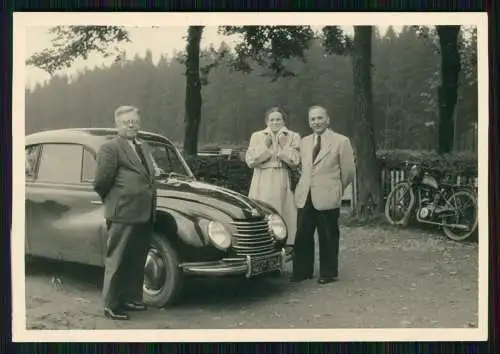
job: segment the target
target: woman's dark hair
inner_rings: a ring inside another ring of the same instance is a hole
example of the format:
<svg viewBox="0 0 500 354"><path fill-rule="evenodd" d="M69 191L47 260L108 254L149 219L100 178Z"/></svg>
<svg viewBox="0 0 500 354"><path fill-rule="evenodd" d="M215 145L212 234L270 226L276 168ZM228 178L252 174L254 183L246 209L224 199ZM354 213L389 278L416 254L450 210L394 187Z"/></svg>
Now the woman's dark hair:
<svg viewBox="0 0 500 354"><path fill-rule="evenodd" d="M268 118L271 113L276 112L280 113L285 123L286 123L287 117L287 115L285 111L281 108L277 106L276 106L269 109L265 112L265 120L266 122Z"/></svg>

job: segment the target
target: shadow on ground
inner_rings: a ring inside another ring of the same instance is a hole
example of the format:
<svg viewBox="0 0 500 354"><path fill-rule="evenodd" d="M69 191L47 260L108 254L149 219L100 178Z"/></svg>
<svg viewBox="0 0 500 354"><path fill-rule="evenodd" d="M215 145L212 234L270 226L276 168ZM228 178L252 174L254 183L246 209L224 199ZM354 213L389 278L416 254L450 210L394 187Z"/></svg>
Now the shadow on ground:
<svg viewBox="0 0 500 354"><path fill-rule="evenodd" d="M186 308L204 306L209 306L215 310L219 307L226 309L234 307L239 308L242 304L255 303L259 301L265 301L272 296L278 296L289 287L287 283L273 278L252 279L238 278L187 278L181 300L175 307L180 308ZM61 280L62 288L70 288L72 292L95 293L96 296L100 296L104 271L102 268L72 263L54 261L37 258L33 258L26 262L26 276L48 279L53 282L54 288L58 288L57 280Z"/></svg>
<svg viewBox="0 0 500 354"><path fill-rule="evenodd" d="M79 265L35 259L27 263L26 284L26 302L27 328L34 329L169 329L300 328L469 328L478 326L478 245L474 243L459 243L448 240L437 229L428 227L399 229L388 226L378 226L341 227L340 275L339 282L320 287L314 280L301 283L289 283L286 277L253 280L212 278L192 279L188 281L180 303L163 311L154 309L141 313L134 313L131 321L109 321L103 317L100 297L103 269ZM63 291L51 282L54 275L62 280ZM316 275L318 270L318 261L316 257Z"/></svg>

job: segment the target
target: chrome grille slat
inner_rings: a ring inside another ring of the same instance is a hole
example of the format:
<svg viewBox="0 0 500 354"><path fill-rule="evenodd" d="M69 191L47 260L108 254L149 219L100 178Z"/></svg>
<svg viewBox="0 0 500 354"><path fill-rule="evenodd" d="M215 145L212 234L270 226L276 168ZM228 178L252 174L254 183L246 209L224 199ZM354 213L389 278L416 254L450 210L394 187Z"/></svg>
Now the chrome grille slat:
<svg viewBox="0 0 500 354"><path fill-rule="evenodd" d="M265 251L270 248L268 247L271 245L256 246L240 245L236 247L240 250L249 250L253 252L256 252Z"/></svg>
<svg viewBox="0 0 500 354"><path fill-rule="evenodd" d="M242 246L253 245L257 246L264 245L268 245L274 243L270 240L266 239L267 240L255 240L257 241L251 240L238 240L236 246L237 247Z"/></svg>
<svg viewBox="0 0 500 354"><path fill-rule="evenodd" d="M243 238L253 238L264 237L268 237L269 235L269 231L268 231L264 233L246 234L244 234L239 232L234 234L234 236L240 237Z"/></svg>
<svg viewBox="0 0 500 354"><path fill-rule="evenodd" d="M274 252L274 239L270 233L268 226L267 221L262 218L258 219L233 221L232 224L236 229L236 231L233 235L233 248L238 255L263 256L270 254Z"/></svg>
<svg viewBox="0 0 500 354"><path fill-rule="evenodd" d="M262 256L274 253L276 251L273 249L265 250L256 252L244 249L242 249L237 251L238 254L248 256L246 255L253 256Z"/></svg>
<svg viewBox="0 0 500 354"><path fill-rule="evenodd" d="M253 237L240 238L236 239L237 243L259 243L266 242L270 242L274 241L270 239L269 236L265 236L267 237L261 237L251 238Z"/></svg>
<svg viewBox="0 0 500 354"><path fill-rule="evenodd" d="M246 228L240 227L238 225L238 230L240 230L244 232L253 231L268 231L269 228L268 225L264 225L262 226L250 228Z"/></svg>
<svg viewBox="0 0 500 354"><path fill-rule="evenodd" d="M237 250L242 249L251 250L256 249L262 246L271 247L273 247L273 243L272 242L268 242L264 243L263 242L257 243L245 243L237 242L237 243L233 245L233 248Z"/></svg>
<svg viewBox="0 0 500 354"><path fill-rule="evenodd" d="M235 225L237 226L239 230L245 231L260 230L266 230L268 229L268 225L266 224L264 225L259 225L249 226L245 226Z"/></svg>
<svg viewBox="0 0 500 354"><path fill-rule="evenodd" d="M232 224L236 225L239 227L253 227L261 225L263 225L267 226L267 222L265 221L259 220L261 221L233 221Z"/></svg>

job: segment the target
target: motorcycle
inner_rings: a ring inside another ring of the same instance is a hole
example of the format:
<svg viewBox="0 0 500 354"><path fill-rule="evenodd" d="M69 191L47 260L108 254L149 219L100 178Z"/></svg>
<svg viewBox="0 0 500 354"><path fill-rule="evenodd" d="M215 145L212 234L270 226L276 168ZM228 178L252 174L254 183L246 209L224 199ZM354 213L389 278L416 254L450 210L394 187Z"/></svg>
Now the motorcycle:
<svg viewBox="0 0 500 354"><path fill-rule="evenodd" d="M385 207L385 216L390 224L395 225L407 226L410 218L414 215L419 223L439 226L448 238L455 241L463 241L469 238L476 231L478 222L478 211L476 194L473 188L455 184L449 184L441 182L439 177L423 170L417 163L411 165L407 162L405 167L407 171L407 179L396 184L388 196Z"/></svg>

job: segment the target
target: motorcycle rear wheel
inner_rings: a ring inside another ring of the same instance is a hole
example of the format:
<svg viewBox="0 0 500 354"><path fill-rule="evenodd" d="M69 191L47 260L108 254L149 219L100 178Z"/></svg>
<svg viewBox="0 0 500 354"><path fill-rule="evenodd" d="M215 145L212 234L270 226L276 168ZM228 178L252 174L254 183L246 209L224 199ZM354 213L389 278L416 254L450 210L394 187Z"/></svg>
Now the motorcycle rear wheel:
<svg viewBox="0 0 500 354"><path fill-rule="evenodd" d="M401 182L396 184L392 191L388 195L385 206L385 216L388 222L392 225L396 225L407 226L409 219L409 214L413 206L415 197L408 182ZM403 198L400 202L399 198L402 194ZM395 206L396 212L395 210L390 208Z"/></svg>
<svg viewBox="0 0 500 354"><path fill-rule="evenodd" d="M470 206L472 210L472 216L470 222L467 222L470 230L464 231L456 228L452 228L448 226L443 226L443 231L446 236L450 239L454 241L464 241L470 238L477 229L478 219L478 212L477 201L474 195L470 192L466 190L459 190L451 195L448 199L446 205L452 205L458 210L455 210L455 215L453 216L443 218L443 223L451 224L452 223L460 223L460 219L458 220L456 219L461 217L464 212L461 207L456 205L456 201L459 199L468 200L471 204Z"/></svg>

